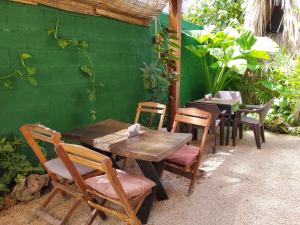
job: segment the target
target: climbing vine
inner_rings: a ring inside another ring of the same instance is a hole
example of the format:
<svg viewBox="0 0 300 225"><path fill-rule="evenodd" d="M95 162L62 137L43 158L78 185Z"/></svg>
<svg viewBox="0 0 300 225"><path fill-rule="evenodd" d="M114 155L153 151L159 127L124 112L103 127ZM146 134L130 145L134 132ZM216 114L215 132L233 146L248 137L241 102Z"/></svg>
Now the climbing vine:
<svg viewBox="0 0 300 225"><path fill-rule="evenodd" d="M89 46L87 42L83 40L78 40L74 38L70 39L64 38L60 36L59 35L59 16L57 19L55 28L52 28L48 30L48 35L52 36L56 41L58 46L63 49L64 49L69 46L72 46L76 48L83 55L87 62L81 65L80 64L79 70L84 74L88 76L90 81L90 85L88 89L87 90L88 97L91 105L90 111L90 115L92 120L96 120L96 115L97 113L95 109L94 104L96 100L96 91L99 86L100 86L104 87L102 83L98 85L96 83L96 71L95 71L93 62L91 56L89 55L88 48Z"/></svg>
<svg viewBox="0 0 300 225"><path fill-rule="evenodd" d="M5 88L12 89L13 87L13 81L15 78L19 78L30 83L31 84L35 86L37 85L37 81L36 81L35 77L37 70L36 68L27 64L27 59L28 61L31 57L32 56L28 53L20 53L19 56L20 63L22 67L22 69L20 70L16 70L13 72L9 74L5 75L0 75L0 82Z"/></svg>

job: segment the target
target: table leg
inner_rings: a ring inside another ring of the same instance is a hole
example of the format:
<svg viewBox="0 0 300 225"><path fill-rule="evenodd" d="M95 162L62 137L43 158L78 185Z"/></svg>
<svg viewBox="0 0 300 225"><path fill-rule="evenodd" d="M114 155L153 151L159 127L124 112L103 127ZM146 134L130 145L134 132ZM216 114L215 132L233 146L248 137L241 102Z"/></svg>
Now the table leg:
<svg viewBox="0 0 300 225"><path fill-rule="evenodd" d="M145 177L155 182L157 187L157 191L156 196L158 200L164 200L168 199L168 197L164 188L160 181L160 175L163 169L163 162L155 163L149 162L151 161L136 160Z"/></svg>
<svg viewBox="0 0 300 225"><path fill-rule="evenodd" d="M147 196L141 206L137 214L138 218L140 219L143 224L147 223L149 217L153 202L154 198L154 196L156 196L158 200L164 200L168 199L168 197L165 190L162 185L159 179L161 172L162 174L164 162L154 163L147 161L140 160L136 160L145 177L155 182L157 186L152 189L152 193Z"/></svg>
<svg viewBox="0 0 300 225"><path fill-rule="evenodd" d="M229 145L229 135L230 131L231 117L231 107L229 107L227 108L228 118L227 123L226 138L226 145Z"/></svg>

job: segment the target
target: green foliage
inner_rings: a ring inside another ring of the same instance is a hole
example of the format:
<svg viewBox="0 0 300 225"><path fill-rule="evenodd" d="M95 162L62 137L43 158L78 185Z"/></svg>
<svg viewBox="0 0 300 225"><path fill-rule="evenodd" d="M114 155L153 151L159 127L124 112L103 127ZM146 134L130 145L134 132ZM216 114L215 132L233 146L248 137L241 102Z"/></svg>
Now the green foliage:
<svg viewBox="0 0 300 225"><path fill-rule="evenodd" d="M238 26L244 22L244 11L243 4L244 0L203 0L199 1L195 1L184 15L184 19L196 24L201 25L215 25L217 28L217 30L222 30L229 26L235 27Z"/></svg>
<svg viewBox="0 0 300 225"><path fill-rule="evenodd" d="M30 162L26 159L25 155L21 154L18 150L18 148L22 143L19 139L13 138L10 140L4 137L5 138L0 138L0 171L1 175L0 182L0 209L2 200L3 202L3 197L8 193L13 185L25 179L26 176L32 173L43 173L43 169L40 167L33 167Z"/></svg>
<svg viewBox="0 0 300 225"><path fill-rule="evenodd" d="M268 52L251 49L256 42L256 38L248 31L239 34L237 30L230 28L228 28L223 31L213 32L215 30L193 31L186 34L195 39L198 43L195 47L195 45L186 46L190 51L199 57L199 61L201 66L201 70L206 80L207 91L215 95L219 90L224 90L237 75L243 75L248 71L255 71L261 67L261 60L269 60Z"/></svg>
<svg viewBox="0 0 300 225"><path fill-rule="evenodd" d="M265 75L265 79L260 81L260 84L269 91L264 91L258 90L258 94L264 98L275 97L277 98L276 104L274 106L273 115L276 115L284 120L287 124L292 125L300 125L299 117L300 111L300 57L296 61L284 51L279 51L273 58L271 62L265 66L264 71Z"/></svg>
<svg viewBox="0 0 300 225"><path fill-rule="evenodd" d="M58 17L55 28L49 29L48 31L48 35L52 36L56 41L58 46L63 49L64 49L71 45L75 47L84 57L86 61L85 64L79 65L79 69L83 74L87 75L90 81L90 86L87 90L89 101L91 105L90 112L89 111L90 115L92 121L95 121L97 113L95 109L94 104L96 101L96 91L99 86L103 87L102 83L98 85L96 83L96 71L95 71L91 56L89 55L88 48L89 46L87 42L83 40L76 40L75 38L71 39L62 38L62 37L58 35L59 22L59 18Z"/></svg>
<svg viewBox="0 0 300 225"><path fill-rule="evenodd" d="M27 63L27 59L28 61L31 57L32 56L28 53L21 53L20 55L19 53L19 58L22 69L23 70L16 70L12 73L7 75L4 75L0 76L0 82L5 88L12 89L13 87L13 79L18 78L30 83L31 85L36 86L37 84L35 77L37 71L36 67L30 66Z"/></svg>
<svg viewBox="0 0 300 225"><path fill-rule="evenodd" d="M144 87L148 95L149 100L157 102L165 103L168 89L172 81L176 80L178 77L175 64L178 59L176 56L176 51L179 47L176 42L177 42L177 38L175 33L164 27L161 27L161 31L156 34L155 39L155 43L153 47L154 54L154 58L153 62L149 65L145 63L143 68L141 68L142 72L142 76L144 81Z"/></svg>

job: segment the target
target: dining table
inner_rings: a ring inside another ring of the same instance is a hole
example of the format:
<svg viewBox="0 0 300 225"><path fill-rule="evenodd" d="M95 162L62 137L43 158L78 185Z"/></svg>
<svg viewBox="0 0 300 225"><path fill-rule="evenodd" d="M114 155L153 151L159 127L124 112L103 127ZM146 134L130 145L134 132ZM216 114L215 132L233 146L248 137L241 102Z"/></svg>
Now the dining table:
<svg viewBox="0 0 300 225"><path fill-rule="evenodd" d="M231 99L213 98L209 99L201 98L203 99L196 100L192 103L198 103L196 102L203 103L216 104L220 110L221 111L226 110L226 114L228 115L226 134L226 145L229 145L229 138L230 132L231 118L233 115L233 119L234 121L235 113L239 108L240 104L239 99Z"/></svg>
<svg viewBox="0 0 300 225"><path fill-rule="evenodd" d="M118 165L112 156L114 155L122 157L135 159L144 176L156 183L156 185L151 194L146 197L137 214L138 217L143 224L147 223L155 196L159 201L168 199L168 195L161 182L160 179L164 166L164 159L169 155L175 152L192 140L192 134L186 133L173 133L149 129L149 128L142 127L139 134L133 137L128 138L127 132L128 128L131 124L112 119L108 119L96 123L67 131L62 133L63 139L72 139L91 149L111 157L114 167L118 169Z"/></svg>

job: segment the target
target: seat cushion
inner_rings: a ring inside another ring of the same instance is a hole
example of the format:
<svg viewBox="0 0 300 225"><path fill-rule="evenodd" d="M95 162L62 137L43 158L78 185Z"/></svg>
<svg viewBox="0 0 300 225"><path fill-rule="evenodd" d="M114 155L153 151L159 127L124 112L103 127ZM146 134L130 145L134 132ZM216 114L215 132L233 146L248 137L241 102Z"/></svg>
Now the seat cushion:
<svg viewBox="0 0 300 225"><path fill-rule="evenodd" d="M201 148L191 145L186 145L182 147L182 148L166 158L167 161L173 162L184 166L188 166L192 165L195 161L199 153L200 149Z"/></svg>
<svg viewBox="0 0 300 225"><path fill-rule="evenodd" d="M70 173L63 163L60 158L57 158L50 160L45 163L46 168L50 171L64 178L68 179L73 180L73 179ZM74 163L73 161L73 163L79 174L83 176L90 173L95 171L95 169L90 168L77 163Z"/></svg>
<svg viewBox="0 0 300 225"><path fill-rule="evenodd" d="M137 196L149 190L156 185L154 182L146 178L147 177L131 175L125 172L120 170L116 170L118 178L124 190L127 197L130 198ZM112 186L106 175L104 175L106 174L86 179L86 184L95 190L109 197L116 199L120 198L119 197Z"/></svg>

